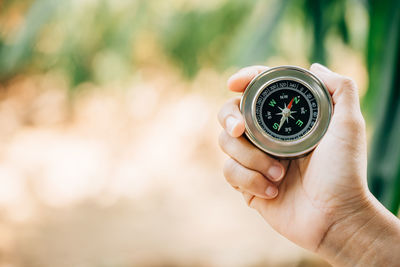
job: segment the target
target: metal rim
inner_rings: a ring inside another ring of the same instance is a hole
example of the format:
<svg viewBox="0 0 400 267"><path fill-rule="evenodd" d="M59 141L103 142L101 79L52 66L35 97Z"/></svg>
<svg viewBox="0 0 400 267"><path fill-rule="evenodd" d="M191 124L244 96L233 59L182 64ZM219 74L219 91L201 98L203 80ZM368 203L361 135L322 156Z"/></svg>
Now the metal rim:
<svg viewBox="0 0 400 267"><path fill-rule="evenodd" d="M254 78L247 87L242 96L240 103L240 109L244 117L246 130L245 131L246 136L259 148L265 152L274 156L284 158L289 158L298 157L307 153L314 149L326 132L328 128L333 110L331 97L327 89L321 80L312 73L302 68L294 66L281 66L269 69L263 72ZM302 84L310 90L315 96L318 106L318 116L314 125L304 136L297 140L293 141L284 141L278 140L270 136L262 130L256 121L255 116L255 102L259 94L270 84L280 80L293 80Z"/></svg>

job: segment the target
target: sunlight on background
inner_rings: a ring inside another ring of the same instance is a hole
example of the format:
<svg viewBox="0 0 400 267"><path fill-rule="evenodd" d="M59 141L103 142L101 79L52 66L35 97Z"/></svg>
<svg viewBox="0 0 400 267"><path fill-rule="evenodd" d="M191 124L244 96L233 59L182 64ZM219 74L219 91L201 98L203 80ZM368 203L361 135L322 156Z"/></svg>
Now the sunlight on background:
<svg viewBox="0 0 400 267"><path fill-rule="evenodd" d="M244 64L265 64L271 66L287 64L309 67L310 44L308 28L298 22L303 20L298 7L289 6L286 11L280 11L281 1L174 1L42 1L6 1L0 5L0 33L2 46L0 99L0 266L327 266L323 262L276 234L255 211L249 209L238 194L223 180L222 167L225 157L218 148L217 137L220 131L215 116L223 102L234 94L227 92L226 79ZM361 41L366 37L367 23L365 7L353 1L348 7L353 13L347 15L349 30L355 36L350 45L345 43L333 33L326 44L328 64L336 71L355 78L363 96L368 82ZM273 35L274 41L264 45L264 37L248 30L262 22L268 28L277 11L286 14ZM258 46L252 46L249 41L259 38Z"/></svg>

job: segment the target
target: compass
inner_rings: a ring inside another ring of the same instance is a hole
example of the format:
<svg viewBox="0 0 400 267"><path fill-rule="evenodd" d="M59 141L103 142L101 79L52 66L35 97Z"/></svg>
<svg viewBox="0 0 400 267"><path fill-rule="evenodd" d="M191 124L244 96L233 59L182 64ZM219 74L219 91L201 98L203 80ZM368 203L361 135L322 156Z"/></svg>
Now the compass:
<svg viewBox="0 0 400 267"><path fill-rule="evenodd" d="M253 79L244 92L240 104L240 108L245 120L246 129L245 133L249 140L266 153L281 158L293 158L303 156L315 148L315 147L324 135L329 125L333 108L330 95L322 81L313 74L305 69L293 66L279 66L281 67L272 68L260 74Z"/></svg>

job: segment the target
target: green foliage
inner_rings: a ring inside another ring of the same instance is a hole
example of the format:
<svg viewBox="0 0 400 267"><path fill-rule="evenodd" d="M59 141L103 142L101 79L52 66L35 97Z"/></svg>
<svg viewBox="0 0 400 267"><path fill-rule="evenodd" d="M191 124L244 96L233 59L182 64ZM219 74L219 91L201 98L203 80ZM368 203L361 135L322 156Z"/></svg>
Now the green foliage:
<svg viewBox="0 0 400 267"><path fill-rule="evenodd" d="M223 4L212 10L190 10L176 13L169 21L162 38L165 50L172 60L177 63L188 77L193 77L201 66L207 65L227 67L233 65L241 66L258 63L262 63L275 52L280 43L279 33L283 19L294 22L293 18L300 14L305 18L304 23L305 27L311 29L311 34L307 37L311 39L310 56L310 61L326 63L325 41L330 33L336 32L346 44L350 42L349 31L345 15L347 6L344 0L337 1L329 0L320 1L316 0L290 1L286 0L268 1L249 1L237 0L235 1L224 1Z"/></svg>
<svg viewBox="0 0 400 267"><path fill-rule="evenodd" d="M220 4L213 8L204 9L176 9L165 17L156 12L160 7L150 1L133 1L121 10L113 10L111 1L100 0L79 11L71 0L61 2L49 0L36 0L28 8L25 25L20 28L15 39L7 45L0 46L0 64L1 70L0 77L4 80L23 70L37 70L60 69L69 74L72 89L84 81L95 81L100 82L119 78L118 76L131 71L135 61L133 53L138 32L154 32L160 36L160 44L170 59L179 66L185 76L191 78L195 76L199 68L206 66L222 68L233 65L241 66L251 64L262 63L279 48L281 40L279 34L283 20L293 24L298 22L292 19L302 13L305 19L305 28L312 28L312 33L307 37L311 40L310 57L312 61L324 62L326 52L324 43L331 29L337 29L345 41L349 36L345 15L345 1L326 1L305 0L301 1L277 0L273 1L221 0ZM62 45L55 51L47 54L37 49L37 42L44 38L54 38L56 43L62 39ZM98 59L111 59L110 65ZM4 43L0 35L0 44ZM115 69L110 66L117 63ZM109 65L109 70L102 65Z"/></svg>
<svg viewBox="0 0 400 267"><path fill-rule="evenodd" d="M240 28L236 37L227 48L226 60L224 61L225 65L234 65L241 66L264 63L266 59L274 53L277 43L275 40L279 31L280 22L284 16L288 6L288 0L278 0L269 5L262 1L257 1L249 18Z"/></svg>
<svg viewBox="0 0 400 267"><path fill-rule="evenodd" d="M173 15L164 31L162 41L166 52L181 68L185 75L192 77L196 74L200 67L206 65L217 65L221 59L226 55L226 49L230 44L238 28L241 24L248 16L254 4L254 1L237 0L232 1L226 1L221 5L214 9L210 10L196 10L180 11Z"/></svg>
<svg viewBox="0 0 400 267"><path fill-rule="evenodd" d="M75 2L71 1L36 0L28 9L24 23L12 37L6 42L0 33L0 74L0 79L6 80L18 73L33 71L46 71L52 69L61 70L68 74L72 90L81 83L87 81L101 82L108 79L112 80L129 71L132 66L130 62L133 56L133 47L135 33L142 23L147 2L133 2L129 4L128 8L112 9L108 1L100 1L78 10ZM51 46L55 46L54 51L44 51L40 48L40 44L43 39ZM114 71L115 67L119 70L124 69L127 71Z"/></svg>
<svg viewBox="0 0 400 267"><path fill-rule="evenodd" d="M369 1L370 27L368 41L368 47L367 60L370 77L369 88L363 104L367 107L368 117L375 122L376 129L372 146L372 152L369 161L369 180L372 191L381 202L394 213L397 214L400 202L400 144L399 140L400 126L400 37L399 29L400 25L400 2L387 0Z"/></svg>
<svg viewBox="0 0 400 267"><path fill-rule="evenodd" d="M333 1L335 0L305 0L303 8L306 16L306 25L312 29L312 40L313 40L310 58L311 62L318 62L326 65L326 47L325 43L327 39L329 31L336 31L345 43L349 44L349 32L347 22L345 17L346 11L346 2L343 0Z"/></svg>
<svg viewBox="0 0 400 267"><path fill-rule="evenodd" d="M15 39L12 45L4 45L3 40L1 40L3 44L0 51L0 78L12 75L25 66L32 56L34 44L37 39L39 32L42 28L50 19L54 13L57 3L56 1L48 0L43 0L34 2L27 13L25 26L16 34Z"/></svg>

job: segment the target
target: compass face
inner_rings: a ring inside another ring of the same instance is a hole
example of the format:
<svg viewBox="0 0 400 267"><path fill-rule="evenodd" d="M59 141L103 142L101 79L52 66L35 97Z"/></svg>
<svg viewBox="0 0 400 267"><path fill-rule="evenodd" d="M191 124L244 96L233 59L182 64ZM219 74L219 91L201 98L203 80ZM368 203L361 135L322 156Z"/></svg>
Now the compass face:
<svg viewBox="0 0 400 267"><path fill-rule="evenodd" d="M328 90L322 81L312 73L302 68L294 66L279 66L267 70L261 73L250 82L243 94L240 103L240 109L245 121L245 136L257 147L268 154L278 158L291 159L305 156L315 148L328 130L333 110L332 100Z"/></svg>
<svg viewBox="0 0 400 267"><path fill-rule="evenodd" d="M263 131L273 138L282 141L294 141L299 139L306 135L313 127L318 117L318 104L316 99L312 92L306 86L299 82L292 80L280 80L270 84L261 91L256 100L255 111L256 121Z"/></svg>

